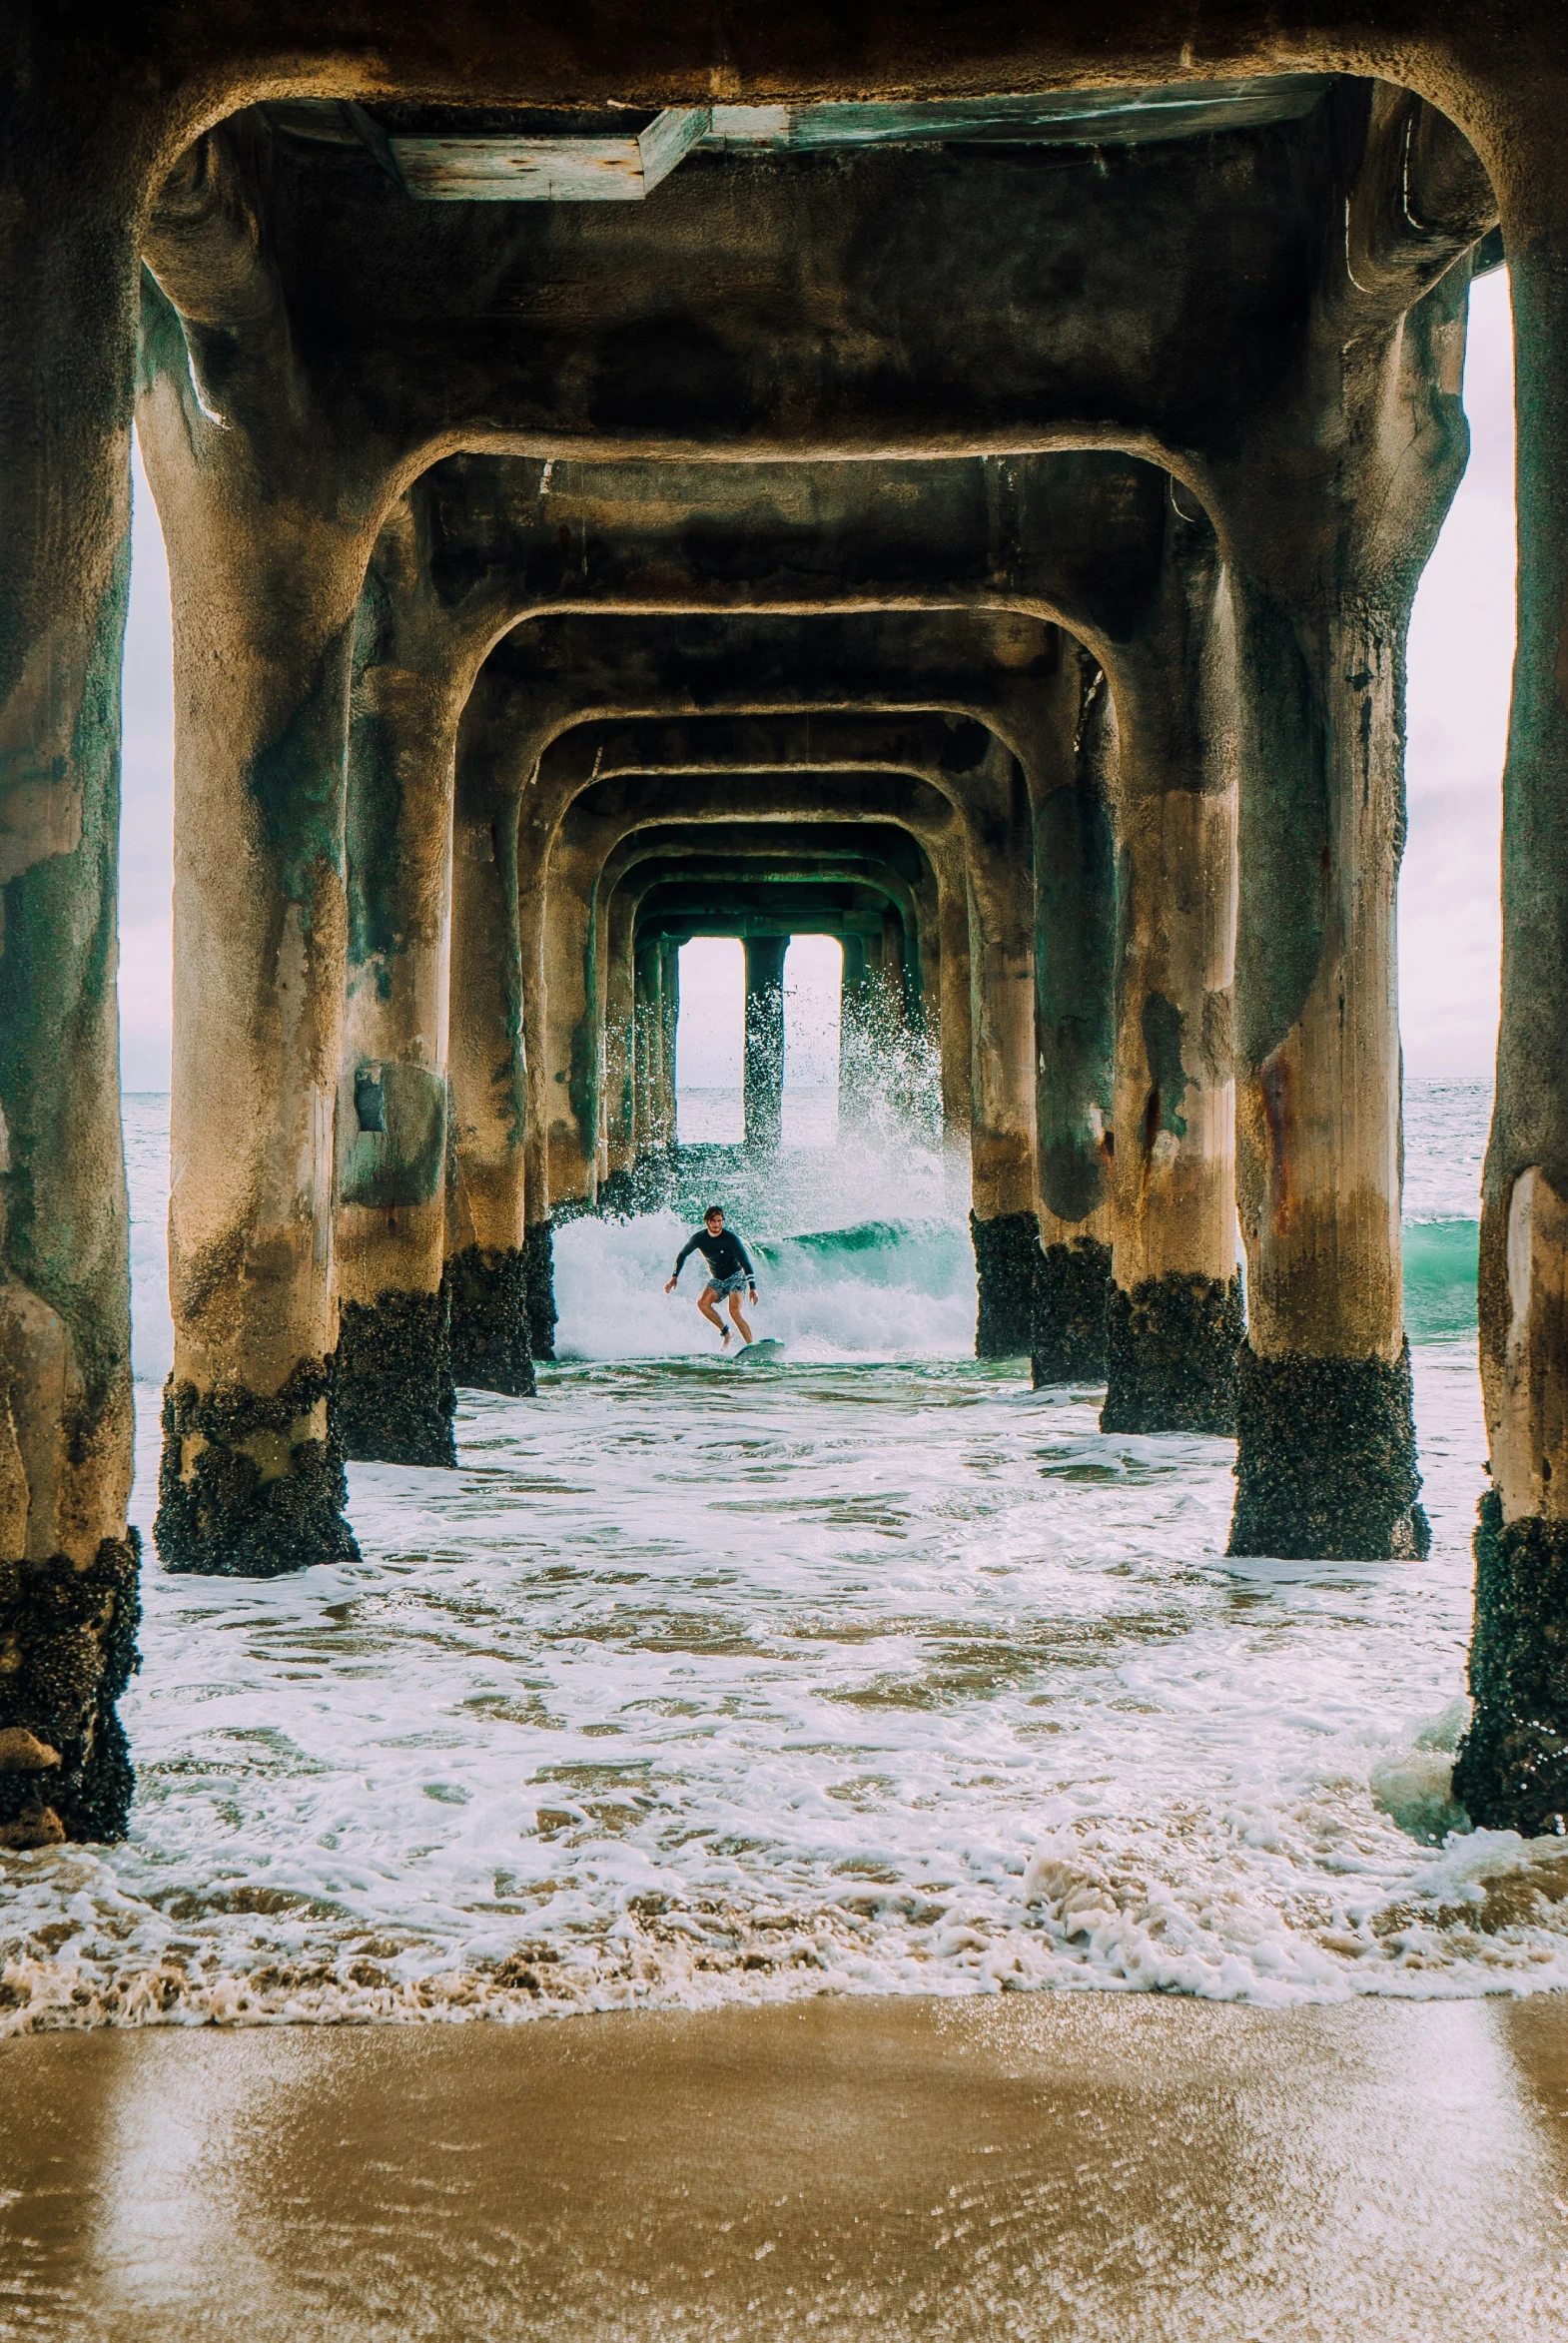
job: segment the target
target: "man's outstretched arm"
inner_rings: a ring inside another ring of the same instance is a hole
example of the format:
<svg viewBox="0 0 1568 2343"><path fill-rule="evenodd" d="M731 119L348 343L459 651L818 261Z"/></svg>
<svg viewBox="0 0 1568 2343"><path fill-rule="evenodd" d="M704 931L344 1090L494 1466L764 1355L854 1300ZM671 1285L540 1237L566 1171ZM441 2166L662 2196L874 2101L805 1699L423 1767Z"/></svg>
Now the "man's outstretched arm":
<svg viewBox="0 0 1568 2343"><path fill-rule="evenodd" d="M698 1235L693 1235L681 1249L676 1258L670 1281L671 1286L677 1281L683 1265L698 1246L699 1240Z"/></svg>

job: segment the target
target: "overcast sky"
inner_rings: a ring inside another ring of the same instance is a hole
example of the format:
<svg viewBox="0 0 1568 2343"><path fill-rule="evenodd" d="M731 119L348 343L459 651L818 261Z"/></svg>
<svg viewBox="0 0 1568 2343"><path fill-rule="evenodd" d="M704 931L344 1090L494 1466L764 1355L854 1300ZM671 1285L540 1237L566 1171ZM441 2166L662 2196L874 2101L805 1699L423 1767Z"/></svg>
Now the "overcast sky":
<svg viewBox="0 0 1568 2343"><path fill-rule="evenodd" d="M1499 804L1513 636L1512 390L1506 279L1500 271L1474 289L1465 396L1473 435L1469 468L1419 593L1410 643L1408 790L1409 837L1400 893L1400 980L1406 1069L1413 1076L1491 1075L1497 1021ZM138 462L125 683L125 793L121 917L122 1064L127 1089L167 1089L170 1043L172 708L167 570L153 500ZM710 976L690 967L682 1029L698 1045L706 1079L726 1079L738 1037L737 952L706 955Z"/></svg>

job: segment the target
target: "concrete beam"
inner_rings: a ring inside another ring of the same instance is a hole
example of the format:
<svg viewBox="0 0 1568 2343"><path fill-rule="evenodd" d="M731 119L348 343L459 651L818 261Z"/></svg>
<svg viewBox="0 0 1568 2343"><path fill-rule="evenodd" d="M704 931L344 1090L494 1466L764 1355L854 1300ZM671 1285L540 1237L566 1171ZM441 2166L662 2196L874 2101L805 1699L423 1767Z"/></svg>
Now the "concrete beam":
<svg viewBox="0 0 1568 2343"><path fill-rule="evenodd" d="M1068 152L1043 171L1036 156L989 148L693 158L656 205L434 206L405 203L370 155L278 137L250 183L291 308L313 319L314 364L333 379L344 444L381 455L403 480L452 447L500 443L544 455L921 454L1116 443L1185 467L1235 443L1304 351L1313 278L1343 250L1340 223L1355 198L1369 116L1367 86L1342 83L1310 119L1155 148ZM148 250L187 316L225 316L228 276L165 269L156 223ZM1406 241L1446 264L1451 248L1407 224ZM1040 268L1049 269L1053 299L1035 294ZM1199 313L1212 329L1200 343L1188 326ZM1039 256L1026 291L1019 256Z"/></svg>

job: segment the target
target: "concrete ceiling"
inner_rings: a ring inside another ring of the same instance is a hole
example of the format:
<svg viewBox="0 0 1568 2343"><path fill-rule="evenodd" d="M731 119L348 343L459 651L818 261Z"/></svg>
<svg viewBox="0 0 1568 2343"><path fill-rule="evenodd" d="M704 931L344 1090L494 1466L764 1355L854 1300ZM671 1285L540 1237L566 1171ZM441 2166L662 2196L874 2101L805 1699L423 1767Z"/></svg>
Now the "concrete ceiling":
<svg viewBox="0 0 1568 2343"><path fill-rule="evenodd" d="M305 141L362 147L407 196L424 201L643 201L694 151L820 152L877 146L938 144L1124 146L1188 138L1300 118L1312 110L1330 85L1325 75L1299 75L1068 91L1031 96L893 103L836 102L801 106L719 106L587 114L491 108L462 109L392 104L375 109L337 100L276 102L265 109L276 129Z"/></svg>

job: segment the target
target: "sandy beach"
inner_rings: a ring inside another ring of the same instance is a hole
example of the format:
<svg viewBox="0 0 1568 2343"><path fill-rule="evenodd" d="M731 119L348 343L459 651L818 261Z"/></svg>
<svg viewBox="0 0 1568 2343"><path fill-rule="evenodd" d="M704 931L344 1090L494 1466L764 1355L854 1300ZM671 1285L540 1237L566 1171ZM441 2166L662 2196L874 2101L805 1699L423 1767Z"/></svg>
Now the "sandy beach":
<svg viewBox="0 0 1568 2343"><path fill-rule="evenodd" d="M782 2007L466 2026L108 2030L23 2037L0 2050L0 2335L62 2343L376 2343L572 2337L579 2343L780 2338L1147 2338L1149 2343L1383 2343L1386 2338L1543 2343L1568 2328L1568 2001L1555 1997L1259 2011L1157 1997L1089 1993L940 2000L819 2000Z"/></svg>

